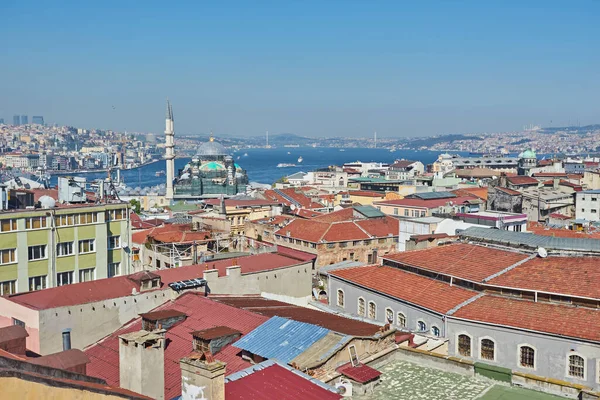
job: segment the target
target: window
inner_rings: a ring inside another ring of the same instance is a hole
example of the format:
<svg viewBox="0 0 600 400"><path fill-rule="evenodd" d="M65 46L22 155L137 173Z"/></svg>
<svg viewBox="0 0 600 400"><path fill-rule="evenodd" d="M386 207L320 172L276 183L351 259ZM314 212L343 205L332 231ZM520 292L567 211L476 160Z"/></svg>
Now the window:
<svg viewBox="0 0 600 400"><path fill-rule="evenodd" d="M385 313L386 318L386 322L390 323L391 325L393 322L394 317L393 310L390 308L386 308Z"/></svg>
<svg viewBox="0 0 600 400"><path fill-rule="evenodd" d="M28 251L28 260L34 260L45 259L46 257L46 245L39 245L35 246L29 246Z"/></svg>
<svg viewBox="0 0 600 400"><path fill-rule="evenodd" d="M397 315L397 325L402 328L405 328L407 324L406 316L404 314L399 312Z"/></svg>
<svg viewBox="0 0 600 400"><path fill-rule="evenodd" d="M439 328L438 327L434 325L433 327L432 325L431 332L434 336L439 337L441 333Z"/></svg>
<svg viewBox="0 0 600 400"><path fill-rule="evenodd" d="M106 216L108 221L111 221L122 220L125 218L125 214L124 209L117 209L113 210L110 210L106 212Z"/></svg>
<svg viewBox="0 0 600 400"><path fill-rule="evenodd" d="M568 355L568 376L578 378L585 379L585 362L584 358L576 354Z"/></svg>
<svg viewBox="0 0 600 400"><path fill-rule="evenodd" d="M591 209L591 213L597 213L597 210L595 209Z"/></svg>
<svg viewBox="0 0 600 400"><path fill-rule="evenodd" d="M398 215L398 208L394 208L394 212L393 210L394 215Z"/></svg>
<svg viewBox="0 0 600 400"><path fill-rule="evenodd" d="M16 292L16 280L11 280L13 281L8 281L0 282L0 295L3 296L13 294L17 293Z"/></svg>
<svg viewBox="0 0 600 400"><path fill-rule="evenodd" d="M93 239L87 239L85 240L80 240L79 243L79 253L81 254L93 252L95 251L95 240Z"/></svg>
<svg viewBox="0 0 600 400"><path fill-rule="evenodd" d="M97 222L97 213L81 213L83 214L79 214L79 224L88 224Z"/></svg>
<svg viewBox="0 0 600 400"><path fill-rule="evenodd" d="M522 230L522 226L520 225L515 225L514 227L514 231L517 232L521 232Z"/></svg>
<svg viewBox="0 0 600 400"><path fill-rule="evenodd" d="M121 263L117 263L119 262L115 263L109 263L108 266L108 277L112 277L121 275L121 271L120 266L121 268Z"/></svg>
<svg viewBox="0 0 600 400"><path fill-rule="evenodd" d="M359 246L361 243L361 241L353 241L353 246Z"/></svg>
<svg viewBox="0 0 600 400"><path fill-rule="evenodd" d="M47 222L46 217L34 217L32 218L26 218L25 221L25 226L27 230L46 228L47 224Z"/></svg>
<svg viewBox="0 0 600 400"><path fill-rule="evenodd" d="M75 215L71 214L72 215L57 215L55 218L55 222L56 226L70 226L75 225Z"/></svg>
<svg viewBox="0 0 600 400"><path fill-rule="evenodd" d="M327 246L327 248L331 249L335 247L335 243L328 243Z"/></svg>
<svg viewBox="0 0 600 400"><path fill-rule="evenodd" d="M370 301L369 303L368 312L368 318L372 319L376 319L376 305L374 302Z"/></svg>
<svg viewBox="0 0 600 400"><path fill-rule="evenodd" d="M367 260L368 264L374 263L373 262L373 256L372 254L368 254Z"/></svg>
<svg viewBox="0 0 600 400"><path fill-rule="evenodd" d="M426 215L426 211L421 211L420 215L421 217L425 217Z"/></svg>
<svg viewBox="0 0 600 400"><path fill-rule="evenodd" d="M56 253L57 251L57 256L65 256L74 254L73 246L73 242L64 242L62 243L58 243Z"/></svg>
<svg viewBox="0 0 600 400"><path fill-rule="evenodd" d="M2 249L4 250L0 250L0 265L12 263L16 262L16 249Z"/></svg>
<svg viewBox="0 0 600 400"><path fill-rule="evenodd" d="M357 311L358 315L364 317L365 315L365 302L364 298L360 297L358 300L358 304Z"/></svg>
<svg viewBox="0 0 600 400"><path fill-rule="evenodd" d="M530 368L534 368L535 366L535 351L532 347L526 346L521 346L520 349L520 365L521 367Z"/></svg>
<svg viewBox="0 0 600 400"><path fill-rule="evenodd" d="M108 248L111 249L117 249L121 247L120 242L120 236L112 236L108 237Z"/></svg>
<svg viewBox="0 0 600 400"><path fill-rule="evenodd" d="M73 271L69 271L69 272L58 273L57 276L57 286L60 286L74 283L73 280Z"/></svg>
<svg viewBox="0 0 600 400"><path fill-rule="evenodd" d="M344 293L342 289L338 289L337 292L337 306L344 308Z"/></svg>
<svg viewBox="0 0 600 400"><path fill-rule="evenodd" d="M33 277L29 278L29 290L32 291L44 289L47 287L46 284L46 276L44 275L45 276L41 276Z"/></svg>
<svg viewBox="0 0 600 400"><path fill-rule="evenodd" d="M14 318L12 318L13 325L20 326L23 328L25 328L25 322L22 321L18 319Z"/></svg>
<svg viewBox="0 0 600 400"><path fill-rule="evenodd" d="M79 282L84 282L91 281L95 279L95 268L88 268L90 269L85 269L79 270Z"/></svg>
<svg viewBox="0 0 600 400"><path fill-rule="evenodd" d="M417 321L417 330L421 332L425 332L427 331L427 327L424 321L419 321L421 320Z"/></svg>
<svg viewBox="0 0 600 400"><path fill-rule="evenodd" d="M14 219L5 219L0 221L0 232L4 232L15 231L17 228L17 221Z"/></svg>
<svg viewBox="0 0 600 400"><path fill-rule="evenodd" d="M471 339L468 335L464 334L460 334L459 336L458 334L458 353L463 356L470 357L471 355Z"/></svg>
<svg viewBox="0 0 600 400"><path fill-rule="evenodd" d="M495 344L493 340L489 339L482 339L480 343L480 357L481 359L490 360L494 360L495 358Z"/></svg>
<svg viewBox="0 0 600 400"><path fill-rule="evenodd" d="M408 209L404 209L404 216L409 216L409 210Z"/></svg>

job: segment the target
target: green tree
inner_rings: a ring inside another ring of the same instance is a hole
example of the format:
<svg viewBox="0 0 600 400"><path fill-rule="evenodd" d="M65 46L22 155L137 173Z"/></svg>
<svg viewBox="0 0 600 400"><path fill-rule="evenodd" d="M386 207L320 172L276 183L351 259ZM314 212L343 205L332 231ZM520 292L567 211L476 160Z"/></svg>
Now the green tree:
<svg viewBox="0 0 600 400"><path fill-rule="evenodd" d="M141 212L141 204L139 200L135 199L131 199L130 202L130 204L137 215L138 214Z"/></svg>

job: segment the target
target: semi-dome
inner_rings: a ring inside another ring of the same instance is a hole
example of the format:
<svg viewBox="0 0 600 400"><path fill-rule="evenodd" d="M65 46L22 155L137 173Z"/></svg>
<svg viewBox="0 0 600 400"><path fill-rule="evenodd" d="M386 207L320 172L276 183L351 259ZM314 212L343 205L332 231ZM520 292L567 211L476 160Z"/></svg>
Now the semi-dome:
<svg viewBox="0 0 600 400"><path fill-rule="evenodd" d="M201 145L198 149L196 155L201 157L202 156L223 156L228 154L224 146L217 142L211 137L209 141Z"/></svg>
<svg viewBox="0 0 600 400"><path fill-rule="evenodd" d="M205 164L200 167L200 170L207 171L224 170L225 168L223 165L217 162L212 161Z"/></svg>

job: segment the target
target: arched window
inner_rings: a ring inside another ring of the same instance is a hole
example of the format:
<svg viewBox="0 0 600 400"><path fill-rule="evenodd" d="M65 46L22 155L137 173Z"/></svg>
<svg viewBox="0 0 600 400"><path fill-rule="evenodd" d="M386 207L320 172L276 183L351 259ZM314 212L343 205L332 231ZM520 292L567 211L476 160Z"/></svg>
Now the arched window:
<svg viewBox="0 0 600 400"><path fill-rule="evenodd" d="M494 360L495 358L495 343L494 341L490 339L485 338L481 340L480 345L480 357L481 359L490 360Z"/></svg>
<svg viewBox="0 0 600 400"><path fill-rule="evenodd" d="M397 315L397 325L402 328L405 328L407 324L407 320L405 315L403 313L399 312Z"/></svg>
<svg viewBox="0 0 600 400"><path fill-rule="evenodd" d="M368 314L368 318L372 319L376 319L376 304L372 301L369 302Z"/></svg>
<svg viewBox="0 0 600 400"><path fill-rule="evenodd" d="M520 349L519 359L521 368L522 367L529 368L534 368L535 366L535 351L532 347L526 346L521 346Z"/></svg>
<svg viewBox="0 0 600 400"><path fill-rule="evenodd" d="M425 332L427 331L427 327L424 321L419 320L418 322L417 320L417 328L419 332Z"/></svg>
<svg viewBox="0 0 600 400"><path fill-rule="evenodd" d="M440 329L436 326L434 325L433 327L432 325L431 332L434 336L439 337L441 332L440 333Z"/></svg>
<svg viewBox="0 0 600 400"><path fill-rule="evenodd" d="M458 353L463 356L470 357L471 357L471 339L468 335L464 334L460 334L459 336L458 334Z"/></svg>
<svg viewBox="0 0 600 400"><path fill-rule="evenodd" d="M358 300L358 306L357 311L358 315L364 317L365 315L365 299L361 297Z"/></svg>
<svg viewBox="0 0 600 400"><path fill-rule="evenodd" d="M338 289L337 292L337 306L341 307L343 308L345 303L344 302L344 292L342 289Z"/></svg>
<svg viewBox="0 0 600 400"><path fill-rule="evenodd" d="M568 375L577 378L584 379L585 373L585 362L584 358L580 356L575 354L571 354L568 358Z"/></svg>
<svg viewBox="0 0 600 400"><path fill-rule="evenodd" d="M390 308L386 308L386 314L385 312L386 318L386 322L392 324L393 322L393 310Z"/></svg>

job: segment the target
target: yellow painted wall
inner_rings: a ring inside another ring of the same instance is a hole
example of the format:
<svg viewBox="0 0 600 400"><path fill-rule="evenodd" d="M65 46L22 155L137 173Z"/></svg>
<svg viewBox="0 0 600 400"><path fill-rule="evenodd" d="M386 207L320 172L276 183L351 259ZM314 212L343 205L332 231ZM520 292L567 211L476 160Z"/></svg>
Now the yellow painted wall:
<svg viewBox="0 0 600 400"><path fill-rule="evenodd" d="M28 231L27 234L27 242L28 246L41 245L47 244L48 242L48 230L44 229L45 230L38 230Z"/></svg>
<svg viewBox="0 0 600 400"><path fill-rule="evenodd" d="M75 256L65 256L63 257L57 257L56 260L56 271L58 272L62 272L73 271L75 268Z"/></svg>
<svg viewBox="0 0 600 400"><path fill-rule="evenodd" d="M86 225L84 226L78 226L78 240L90 239L94 239L96 236L96 225Z"/></svg>
<svg viewBox="0 0 600 400"><path fill-rule="evenodd" d="M74 241L74 236L75 228L71 227L67 227L63 228L58 228L56 231L56 238L57 242L70 242Z"/></svg>
<svg viewBox="0 0 600 400"><path fill-rule="evenodd" d="M48 259L43 259L45 260L33 261L29 261L28 264L28 272L30 277L35 276L47 275L48 273L48 267L49 263Z"/></svg>
<svg viewBox="0 0 600 400"><path fill-rule="evenodd" d="M37 400L41 399L50 400L99 400L106 399L123 400L123 397L114 396L91 392L78 389L68 388L54 387L41 383L32 382L16 378L0 378L1 397L7 399L32 400Z"/></svg>
<svg viewBox="0 0 600 400"><path fill-rule="evenodd" d="M5 249L16 248L18 242L17 238L17 234L16 232L13 232L9 233L1 233L0 236L0 249Z"/></svg>
<svg viewBox="0 0 600 400"><path fill-rule="evenodd" d="M91 268L96 266L96 253L91 253L87 254L81 254L77 257L79 257L79 266L78 264L79 269Z"/></svg>
<svg viewBox="0 0 600 400"><path fill-rule="evenodd" d="M16 263L12 263L14 264L4 265L0 267L0 281L6 281L15 280L18 278L18 274L17 270L18 268L18 264Z"/></svg>

